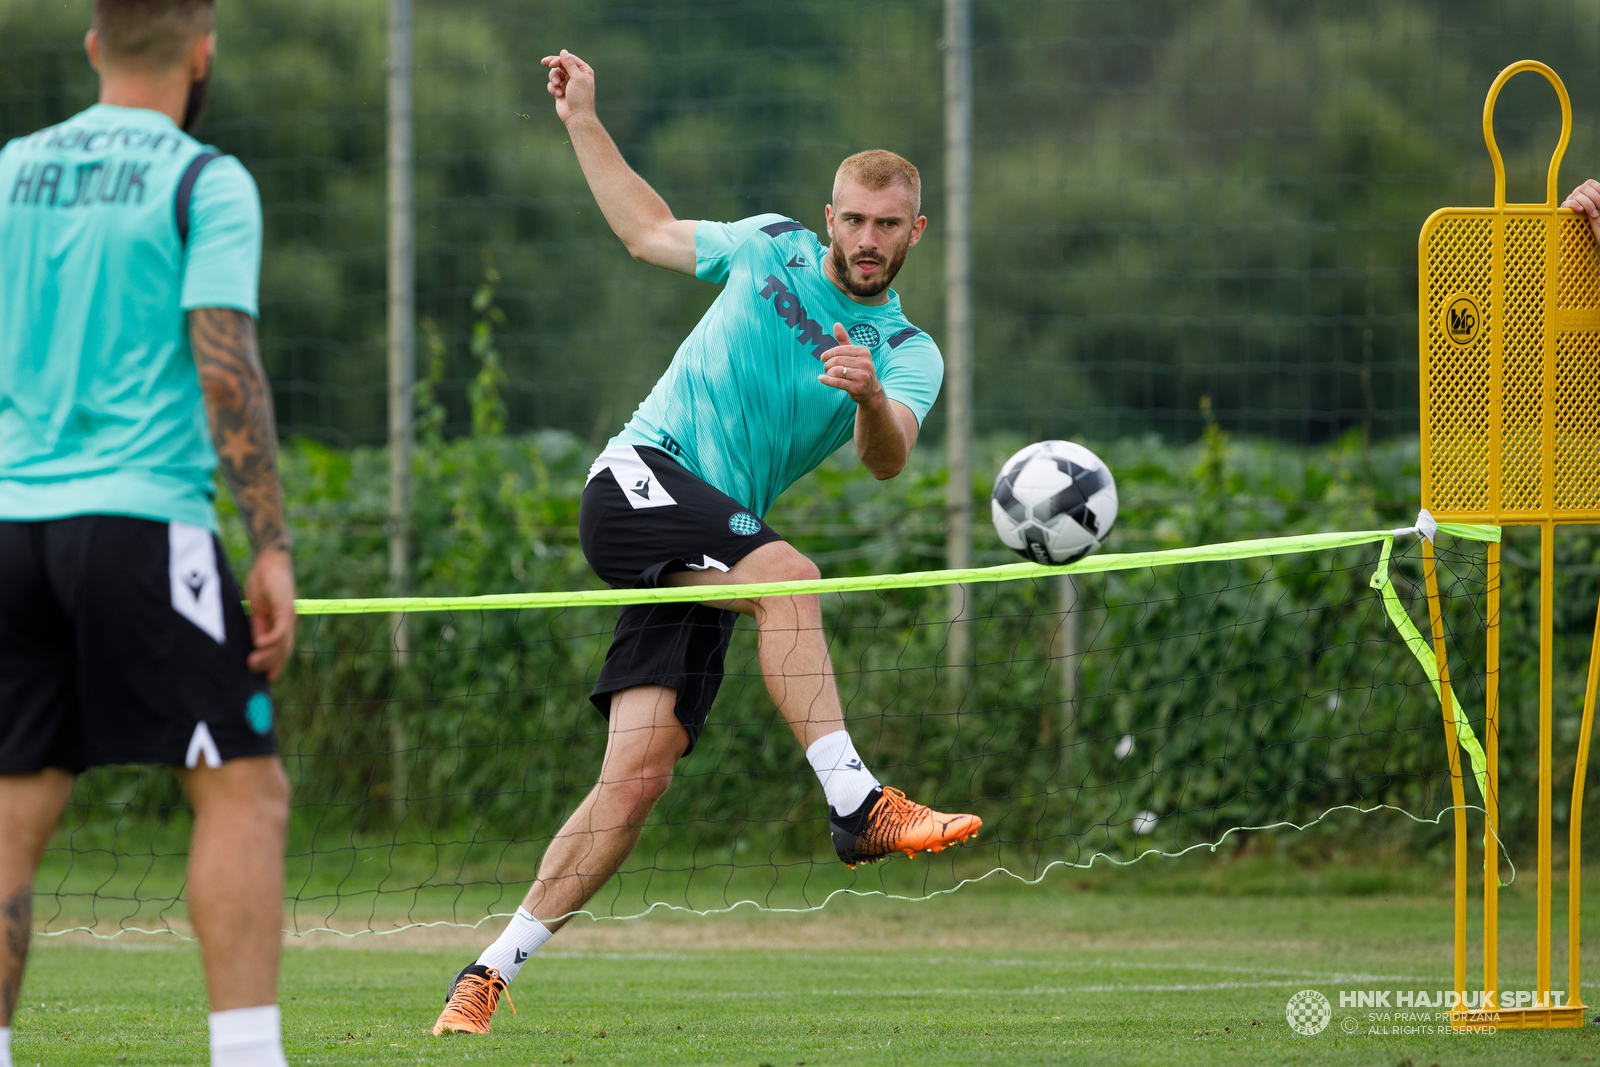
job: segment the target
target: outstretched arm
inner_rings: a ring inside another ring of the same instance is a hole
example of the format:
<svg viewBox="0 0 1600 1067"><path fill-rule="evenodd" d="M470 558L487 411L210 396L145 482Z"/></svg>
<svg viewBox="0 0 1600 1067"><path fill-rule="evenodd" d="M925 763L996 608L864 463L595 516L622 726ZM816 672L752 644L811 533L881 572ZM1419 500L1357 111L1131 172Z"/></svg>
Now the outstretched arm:
<svg viewBox="0 0 1600 1067"><path fill-rule="evenodd" d="M608 223L635 259L693 276L696 272L695 221L676 220L663 199L627 163L596 115L594 70L577 57L563 49L559 56L546 56L541 62L550 70L548 90L556 99L557 115L564 123L589 186Z"/></svg>
<svg viewBox="0 0 1600 1067"><path fill-rule="evenodd" d="M270 394L260 362L254 322L250 315L231 308L200 308L189 312L190 336L219 465L250 536L257 557L244 586L250 605L254 649L249 658L249 668L276 680L294 647L295 619L295 591L288 535L276 461L276 430Z"/></svg>

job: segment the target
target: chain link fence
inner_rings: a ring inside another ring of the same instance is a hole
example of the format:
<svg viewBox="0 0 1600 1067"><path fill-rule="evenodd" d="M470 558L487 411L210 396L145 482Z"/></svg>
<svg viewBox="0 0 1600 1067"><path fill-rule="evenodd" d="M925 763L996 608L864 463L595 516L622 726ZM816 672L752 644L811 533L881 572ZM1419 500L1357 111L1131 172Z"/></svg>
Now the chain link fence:
<svg viewBox="0 0 1600 1067"><path fill-rule="evenodd" d="M1563 189L1600 169L1595 132L1600 113L1600 1L1579 0L976 0L973 7L975 396L976 431L1101 439L1149 432L1184 441L1198 433L1204 396L1227 429L1311 444L1355 430L1378 438L1415 431L1415 236L1436 206L1485 203L1492 192L1478 118L1492 76L1516 58L1544 59L1566 79L1576 112ZM820 233L833 170L843 155L874 145L901 151L923 168L929 231L896 283L909 317L939 339L943 327L941 6L936 0L823 0L777 5L756 1L417 0L415 75L418 305L440 340L438 396L448 433L470 426L472 298L491 267L499 272L497 346L506 370L507 429L562 428L598 443L624 423L717 290L631 261L597 212L546 92L539 57L567 46L597 67L601 115L630 160L681 217L731 219L765 211L789 213ZM219 55L203 138L240 157L259 181L268 218L261 329L283 432L338 444L379 443L385 438L385 0L260 0L219 4ZM81 51L92 0L0 0L0 140L62 120L93 100L95 81ZM1537 199L1560 119L1553 93L1536 78L1521 78L1503 94L1498 128L1516 200ZM939 407L924 435L943 434ZM419 334L419 375L430 360Z"/></svg>

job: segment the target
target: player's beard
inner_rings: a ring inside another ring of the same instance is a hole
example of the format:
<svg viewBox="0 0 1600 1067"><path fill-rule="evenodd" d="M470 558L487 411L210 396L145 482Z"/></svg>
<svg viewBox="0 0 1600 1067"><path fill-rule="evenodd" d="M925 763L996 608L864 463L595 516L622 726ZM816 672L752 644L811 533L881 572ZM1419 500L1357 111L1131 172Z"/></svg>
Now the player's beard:
<svg viewBox="0 0 1600 1067"><path fill-rule="evenodd" d="M908 235L886 263L881 256L860 253L848 260L839 242L835 241L830 250L834 271L841 284L853 297L868 298L879 296L887 289L902 266L909 250L910 240ZM872 276L859 280L851 276L850 268L853 262L872 261L883 264Z"/></svg>
<svg viewBox="0 0 1600 1067"><path fill-rule="evenodd" d="M191 82L183 120L181 127L184 132L192 134L203 117L210 73L210 64L202 77Z"/></svg>

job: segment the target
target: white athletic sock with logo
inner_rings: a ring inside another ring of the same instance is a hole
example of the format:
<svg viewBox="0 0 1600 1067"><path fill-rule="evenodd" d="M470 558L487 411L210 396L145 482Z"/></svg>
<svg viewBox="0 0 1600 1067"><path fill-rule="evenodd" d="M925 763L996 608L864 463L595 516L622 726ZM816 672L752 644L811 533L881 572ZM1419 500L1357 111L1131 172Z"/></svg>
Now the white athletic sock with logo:
<svg viewBox="0 0 1600 1067"><path fill-rule="evenodd" d="M823 786L828 804L834 813L844 817L855 813L879 783L860 758L847 731L839 730L820 738L807 748L806 756Z"/></svg>
<svg viewBox="0 0 1600 1067"><path fill-rule="evenodd" d="M520 906L500 937L483 952L477 961L480 965L495 969L508 985L513 981L523 965L533 953L553 936L553 932Z"/></svg>
<svg viewBox="0 0 1600 1067"><path fill-rule="evenodd" d="M208 1017L212 1067L287 1067L281 1043L281 1016L279 1006L275 1004L213 1012Z"/></svg>
<svg viewBox="0 0 1600 1067"><path fill-rule="evenodd" d="M11 1027L0 1027L0 1067L12 1067L11 1050Z"/></svg>

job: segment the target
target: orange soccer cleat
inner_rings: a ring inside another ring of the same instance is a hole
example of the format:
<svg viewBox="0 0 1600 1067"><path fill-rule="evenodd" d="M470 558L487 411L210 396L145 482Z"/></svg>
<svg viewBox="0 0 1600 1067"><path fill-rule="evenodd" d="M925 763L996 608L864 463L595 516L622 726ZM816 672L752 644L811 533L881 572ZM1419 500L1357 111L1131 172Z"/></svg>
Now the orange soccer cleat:
<svg viewBox="0 0 1600 1067"><path fill-rule="evenodd" d="M880 787L873 790L855 814L844 817L832 812L831 833L838 857L851 868L862 862L871 863L897 850L913 857L918 851L938 852L950 845L972 838L982 826L981 818L970 814L945 814L908 800L900 790L890 787Z"/></svg>
<svg viewBox="0 0 1600 1067"><path fill-rule="evenodd" d="M502 993L506 994L507 1003L511 1004L506 984L497 970L474 963L463 969L452 983L447 994L446 1005L432 1031L434 1036L450 1033L489 1033L492 1017Z"/></svg>

